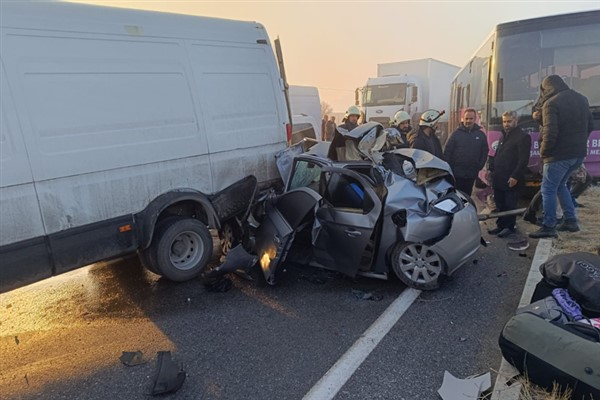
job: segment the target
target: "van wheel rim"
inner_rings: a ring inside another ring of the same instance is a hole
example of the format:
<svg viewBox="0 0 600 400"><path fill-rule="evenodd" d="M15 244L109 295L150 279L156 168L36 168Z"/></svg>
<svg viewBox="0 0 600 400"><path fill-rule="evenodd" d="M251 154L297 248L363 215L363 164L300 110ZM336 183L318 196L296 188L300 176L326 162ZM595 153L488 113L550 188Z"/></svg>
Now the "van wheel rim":
<svg viewBox="0 0 600 400"><path fill-rule="evenodd" d="M399 254L399 261L401 273L414 282L425 283L436 281L441 273L442 269L442 261L438 254L430 249L427 245L421 244L411 244L404 247Z"/></svg>
<svg viewBox="0 0 600 400"><path fill-rule="evenodd" d="M195 232L190 231L186 231L175 237L171 244L171 248L169 257L172 265L181 270L187 270L193 268L201 259L204 252L204 246L202 241L200 235Z"/></svg>

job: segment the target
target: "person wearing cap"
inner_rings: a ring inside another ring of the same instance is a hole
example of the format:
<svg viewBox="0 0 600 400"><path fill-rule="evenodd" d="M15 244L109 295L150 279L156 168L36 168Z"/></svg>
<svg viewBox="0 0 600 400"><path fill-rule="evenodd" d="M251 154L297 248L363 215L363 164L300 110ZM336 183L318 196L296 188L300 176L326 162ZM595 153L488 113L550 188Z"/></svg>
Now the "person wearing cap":
<svg viewBox="0 0 600 400"><path fill-rule="evenodd" d="M360 116L360 111L357 106L353 105L348 108L344 119L342 124L337 127L344 129L348 131L352 130L358 126L358 120Z"/></svg>
<svg viewBox="0 0 600 400"><path fill-rule="evenodd" d="M476 116L476 110L472 108L468 108L463 111L462 120L458 128L453 132L445 146L444 153L444 157L451 167L455 180L455 187L465 193L471 196L474 183L480 170L484 167L488 156L489 149L486 136L475 122Z"/></svg>
<svg viewBox="0 0 600 400"><path fill-rule="evenodd" d="M424 150L443 160L444 160L444 157L441 144L435 133L437 122L443 113L436 110L427 110L421 114L419 121L419 127L408 134L408 142L411 148Z"/></svg>

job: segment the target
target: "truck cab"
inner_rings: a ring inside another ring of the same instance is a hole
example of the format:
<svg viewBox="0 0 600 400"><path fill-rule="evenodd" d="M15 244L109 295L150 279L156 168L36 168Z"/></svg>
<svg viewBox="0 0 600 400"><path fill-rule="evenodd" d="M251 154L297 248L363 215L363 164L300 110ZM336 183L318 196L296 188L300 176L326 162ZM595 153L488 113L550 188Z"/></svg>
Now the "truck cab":
<svg viewBox="0 0 600 400"><path fill-rule="evenodd" d="M419 92L419 82L415 77L405 76L389 76L383 77L369 78L365 87L356 89L355 98L356 104L361 106L365 122L378 122L387 127L395 113L401 110L408 112L411 116L423 110L420 99Z"/></svg>

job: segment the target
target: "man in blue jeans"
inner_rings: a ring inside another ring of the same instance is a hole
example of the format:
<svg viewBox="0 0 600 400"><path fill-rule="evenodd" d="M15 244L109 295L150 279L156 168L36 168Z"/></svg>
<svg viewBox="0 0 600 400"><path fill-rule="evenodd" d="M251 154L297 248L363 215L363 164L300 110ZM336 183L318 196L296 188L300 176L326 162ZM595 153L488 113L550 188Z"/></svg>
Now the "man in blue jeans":
<svg viewBox="0 0 600 400"><path fill-rule="evenodd" d="M541 119L542 125L540 136L540 155L544 163L542 185L541 190L544 210L543 225L536 231L529 234L530 238L540 238L557 237L557 231L576 232L580 230L573 201L567 186L568 177L582 164L587 153L587 139L593 127L593 119L587 98L571 89L567 85L558 75L552 75L545 78L542 83L539 103L542 113ZM558 198L564 213L564 222L557 226L556 211Z"/></svg>

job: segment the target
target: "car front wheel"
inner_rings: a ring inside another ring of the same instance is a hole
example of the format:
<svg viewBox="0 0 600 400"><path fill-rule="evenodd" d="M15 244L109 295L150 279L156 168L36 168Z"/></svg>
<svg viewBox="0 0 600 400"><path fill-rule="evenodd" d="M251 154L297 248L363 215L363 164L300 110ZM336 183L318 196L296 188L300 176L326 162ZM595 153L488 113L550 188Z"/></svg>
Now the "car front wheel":
<svg viewBox="0 0 600 400"><path fill-rule="evenodd" d="M391 257L391 265L394 272L399 279L409 287L421 290L433 290L438 288L441 282L443 267L443 259L427 245L419 243L407 243L397 242L393 250Z"/></svg>

